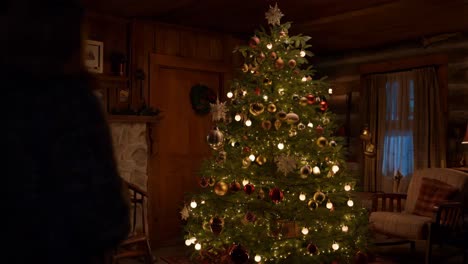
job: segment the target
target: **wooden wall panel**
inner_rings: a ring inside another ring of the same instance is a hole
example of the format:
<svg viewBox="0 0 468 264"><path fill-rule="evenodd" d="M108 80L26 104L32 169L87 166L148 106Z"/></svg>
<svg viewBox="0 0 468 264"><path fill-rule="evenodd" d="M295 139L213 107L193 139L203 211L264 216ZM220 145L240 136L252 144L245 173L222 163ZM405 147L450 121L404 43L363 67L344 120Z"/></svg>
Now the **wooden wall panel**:
<svg viewBox="0 0 468 264"><path fill-rule="evenodd" d="M433 54L439 54L449 59L446 73L448 79L447 120L448 124L447 153L447 166L460 166L459 162L463 151L460 142L468 120L468 39L458 39L460 40L439 44L430 48L417 48L414 44L377 51L371 50L334 58L321 58L317 66L321 72L328 74L329 79L334 87L335 94L342 94L351 91L357 94L352 96L350 102L352 105L348 113L351 126L350 137L350 147L356 149L360 148L359 129L364 122L360 117L358 108L360 103L359 94L359 88L356 81L360 78L360 66L364 64L404 59L412 57L425 56Z"/></svg>

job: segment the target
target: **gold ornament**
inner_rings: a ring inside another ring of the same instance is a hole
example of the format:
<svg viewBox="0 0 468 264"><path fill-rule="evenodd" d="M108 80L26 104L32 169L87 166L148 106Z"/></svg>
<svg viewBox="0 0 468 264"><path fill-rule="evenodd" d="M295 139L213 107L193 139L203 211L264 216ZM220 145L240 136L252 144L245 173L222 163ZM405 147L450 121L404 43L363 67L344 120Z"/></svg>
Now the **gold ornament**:
<svg viewBox="0 0 468 264"><path fill-rule="evenodd" d="M267 120L263 120L265 121L262 121L262 128L265 130L270 130L272 125L271 121Z"/></svg>
<svg viewBox="0 0 468 264"><path fill-rule="evenodd" d="M294 127L290 127L292 128L290 129L288 135L290 136L288 137L293 137L297 135L297 131Z"/></svg>
<svg viewBox="0 0 468 264"><path fill-rule="evenodd" d="M280 128L282 124L280 120L277 119L274 124L274 125L277 131L278 129L279 131L279 127Z"/></svg>
<svg viewBox="0 0 468 264"><path fill-rule="evenodd" d="M214 188L215 193L220 196L224 196L227 193L228 189L228 184L222 181L218 181L220 182L217 182Z"/></svg>
<svg viewBox="0 0 468 264"><path fill-rule="evenodd" d="M210 131L207 136L207 141L210 147L215 150L219 150L222 149L224 142L224 136L222 132L216 127Z"/></svg>
<svg viewBox="0 0 468 264"><path fill-rule="evenodd" d="M328 143L328 142L326 138L324 137L319 137L316 142L316 144L320 147L324 147L329 144Z"/></svg>
<svg viewBox="0 0 468 264"><path fill-rule="evenodd" d="M298 122L299 120L299 116L295 113L288 113L285 118L286 122L286 123L290 124L294 124Z"/></svg>
<svg viewBox="0 0 468 264"><path fill-rule="evenodd" d="M302 106L306 106L308 105L308 101L310 101L305 97L301 97L299 101L299 104Z"/></svg>
<svg viewBox="0 0 468 264"><path fill-rule="evenodd" d="M264 156L260 155L256 158L256 163L260 165L262 165L266 163L267 161L267 160Z"/></svg>
<svg viewBox="0 0 468 264"><path fill-rule="evenodd" d="M257 116L263 113L264 111L264 105L261 103L251 103L250 106L249 111L252 115Z"/></svg>
<svg viewBox="0 0 468 264"><path fill-rule="evenodd" d="M304 166L300 169L300 175L302 179L303 177L303 179L307 178L310 173L311 175L312 169L310 165L306 165Z"/></svg>
<svg viewBox="0 0 468 264"><path fill-rule="evenodd" d="M248 158L250 157L245 157L242 161L242 167L244 168L248 168L250 166L251 162L252 161Z"/></svg>
<svg viewBox="0 0 468 264"><path fill-rule="evenodd" d="M284 62L282 58L278 58L275 62L275 67L278 69L282 69L284 66Z"/></svg>
<svg viewBox="0 0 468 264"><path fill-rule="evenodd" d="M283 120L285 120L287 115L286 112L282 111L280 111L276 114L276 118L277 118L282 121Z"/></svg>
<svg viewBox="0 0 468 264"><path fill-rule="evenodd" d="M270 103L267 108L267 111L271 113L272 113L276 112L277 108L275 104L271 103Z"/></svg>
<svg viewBox="0 0 468 264"><path fill-rule="evenodd" d="M306 127L303 123L299 123L297 126L298 130L300 130L300 131L305 129Z"/></svg>
<svg viewBox="0 0 468 264"><path fill-rule="evenodd" d="M213 234L218 235L222 232L224 225L224 219L216 216L211 218L209 224L210 222L210 228L213 233Z"/></svg>
<svg viewBox="0 0 468 264"><path fill-rule="evenodd" d="M319 205L314 199L310 199L307 204L308 208L313 211L314 210L316 210L319 206Z"/></svg>
<svg viewBox="0 0 468 264"><path fill-rule="evenodd" d="M324 193L319 191L315 193L313 197L313 201L314 200L320 204L326 199L326 197Z"/></svg>

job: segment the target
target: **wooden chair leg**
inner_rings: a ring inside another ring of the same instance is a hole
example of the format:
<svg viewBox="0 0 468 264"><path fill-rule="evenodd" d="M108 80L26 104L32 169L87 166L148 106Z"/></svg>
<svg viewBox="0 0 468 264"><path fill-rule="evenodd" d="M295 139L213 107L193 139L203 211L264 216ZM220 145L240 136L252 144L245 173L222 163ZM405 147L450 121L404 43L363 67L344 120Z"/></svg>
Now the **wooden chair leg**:
<svg viewBox="0 0 468 264"><path fill-rule="evenodd" d="M425 259L425 264L429 264L431 263L432 251L432 237L431 233L432 225L430 224L428 224L428 233L426 242Z"/></svg>
<svg viewBox="0 0 468 264"><path fill-rule="evenodd" d="M151 249L150 245L148 240L146 240L145 247L147 252L146 261L147 264L152 264L154 263L154 259Z"/></svg>

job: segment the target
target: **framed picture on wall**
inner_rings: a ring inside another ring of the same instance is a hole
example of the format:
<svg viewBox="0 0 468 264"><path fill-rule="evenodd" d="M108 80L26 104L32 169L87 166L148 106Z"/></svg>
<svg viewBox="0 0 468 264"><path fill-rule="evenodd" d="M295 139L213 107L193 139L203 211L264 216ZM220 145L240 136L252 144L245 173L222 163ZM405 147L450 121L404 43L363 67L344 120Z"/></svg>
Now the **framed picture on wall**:
<svg viewBox="0 0 468 264"><path fill-rule="evenodd" d="M103 53L104 44L103 42L91 40L87 40L86 43L84 53L84 61L86 68L87 66L88 71L95 73L103 73L103 59L104 51Z"/></svg>

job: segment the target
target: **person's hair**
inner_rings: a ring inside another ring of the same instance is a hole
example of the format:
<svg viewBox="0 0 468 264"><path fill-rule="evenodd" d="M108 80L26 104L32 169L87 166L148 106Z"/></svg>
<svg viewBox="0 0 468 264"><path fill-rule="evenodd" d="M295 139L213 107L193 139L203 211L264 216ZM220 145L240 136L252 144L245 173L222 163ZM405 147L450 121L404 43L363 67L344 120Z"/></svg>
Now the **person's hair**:
<svg viewBox="0 0 468 264"><path fill-rule="evenodd" d="M0 44L1 53L0 58L0 66L32 73L42 74L72 73L82 70L82 26L84 11L79 0L7 0L0 5L0 33L3 38Z"/></svg>

